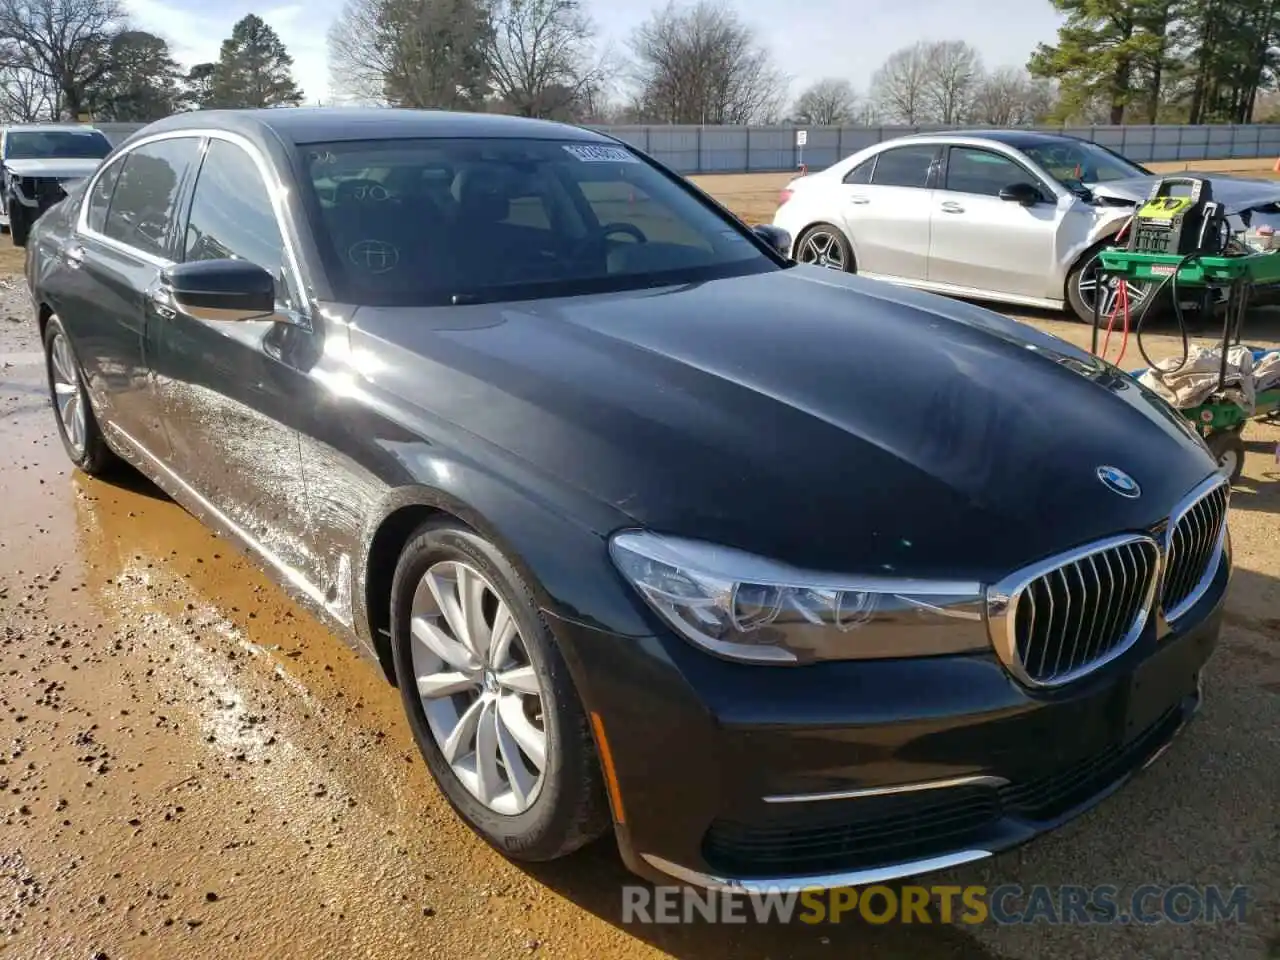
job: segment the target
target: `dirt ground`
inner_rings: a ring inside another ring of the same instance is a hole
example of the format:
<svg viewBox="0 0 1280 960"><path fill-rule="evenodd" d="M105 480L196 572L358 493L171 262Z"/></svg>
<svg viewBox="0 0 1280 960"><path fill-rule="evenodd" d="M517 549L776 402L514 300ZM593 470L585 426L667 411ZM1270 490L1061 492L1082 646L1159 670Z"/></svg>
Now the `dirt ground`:
<svg viewBox="0 0 1280 960"><path fill-rule="evenodd" d="M649 926L623 923L621 886L631 881L608 839L561 863L525 869L500 858L458 823L429 779L411 741L395 690L286 598L228 543L215 538L144 480L128 473L108 484L71 471L53 430L40 355L21 282L0 280L0 783L0 956L29 960L152 958L508 958L739 960L843 958L908 960L1155 957L1280 958L1280 499L1279 427L1251 425L1245 479L1233 495L1231 517L1236 565L1221 648L1208 668L1204 711L1159 762L1098 809L1036 843L986 862L933 877L930 882L964 884L1248 885L1251 895L1245 924L1143 927L901 925ZM1026 318L1034 325L1083 344L1088 329L1047 314ZM769 187L732 181L715 187L732 205ZM1249 339L1280 345L1280 320L1262 315ZM1176 342L1166 331L1148 339L1150 351L1167 356Z"/></svg>

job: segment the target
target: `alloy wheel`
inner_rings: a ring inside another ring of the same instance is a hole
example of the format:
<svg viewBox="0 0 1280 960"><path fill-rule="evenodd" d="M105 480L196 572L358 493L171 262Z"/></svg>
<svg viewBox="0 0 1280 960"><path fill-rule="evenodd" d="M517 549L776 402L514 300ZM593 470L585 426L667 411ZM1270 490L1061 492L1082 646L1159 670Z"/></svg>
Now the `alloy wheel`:
<svg viewBox="0 0 1280 960"><path fill-rule="evenodd" d="M1119 299L1122 282L1127 288L1130 316L1136 316L1150 294L1153 286L1149 283L1112 276L1102 284L1099 294L1101 266L1100 258L1096 257L1080 272L1077 288L1081 302L1090 310L1094 309L1095 298L1100 297L1099 314L1103 320L1108 320Z"/></svg>
<svg viewBox="0 0 1280 960"><path fill-rule="evenodd" d="M544 717L543 691L511 611L488 580L474 568L460 561L443 561L430 566L415 589L410 620L412 662L417 690L431 733L446 762L463 786L491 811L506 815L522 814L535 802L544 779L550 745Z"/></svg>
<svg viewBox="0 0 1280 960"><path fill-rule="evenodd" d="M844 251L839 239L827 230L816 230L806 235L801 245L796 259L801 262L843 271L846 267Z"/></svg>
<svg viewBox="0 0 1280 960"><path fill-rule="evenodd" d="M54 397L59 417L69 444L77 455L83 454L86 440L86 416L84 406L85 401L76 366L68 341L62 333L56 333L50 345L51 377Z"/></svg>

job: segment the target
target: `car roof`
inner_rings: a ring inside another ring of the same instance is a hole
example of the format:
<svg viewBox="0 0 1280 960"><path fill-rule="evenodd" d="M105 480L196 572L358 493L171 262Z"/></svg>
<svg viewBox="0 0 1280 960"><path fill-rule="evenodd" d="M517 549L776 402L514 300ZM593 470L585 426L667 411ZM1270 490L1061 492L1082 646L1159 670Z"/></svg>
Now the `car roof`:
<svg viewBox="0 0 1280 960"><path fill-rule="evenodd" d="M951 138L973 140L985 140L1020 149L1054 143L1081 142L1081 138L1066 134L1022 129L977 129L968 129L925 131L907 135L902 139L917 138Z"/></svg>
<svg viewBox="0 0 1280 960"><path fill-rule="evenodd" d="M58 124L54 123L33 123L31 124L8 124L3 126L4 132L90 132L101 133L102 131L91 125L67 123Z"/></svg>
<svg viewBox="0 0 1280 960"><path fill-rule="evenodd" d="M373 139L447 138L567 139L606 143L616 142L611 138L584 128L548 121L501 115L443 111L381 108L312 108L301 107L248 110L203 110L178 114L152 124L134 136L170 131L209 128L239 133L256 139L269 132L284 143L297 144Z"/></svg>

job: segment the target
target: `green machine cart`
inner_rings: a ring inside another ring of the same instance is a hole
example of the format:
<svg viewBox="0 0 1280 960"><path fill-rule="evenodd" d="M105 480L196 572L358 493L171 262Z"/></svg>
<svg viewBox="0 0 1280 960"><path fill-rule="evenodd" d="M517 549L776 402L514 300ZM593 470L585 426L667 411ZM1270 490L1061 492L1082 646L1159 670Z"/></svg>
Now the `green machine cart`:
<svg viewBox="0 0 1280 960"><path fill-rule="evenodd" d="M1252 293L1257 286L1280 284L1280 251L1233 256L1193 255L1136 251L1117 247L1102 251L1100 257L1102 274L1133 280L1173 286L1175 299L1179 290L1196 289L1204 291L1216 288L1227 291L1218 387L1203 403L1181 411L1196 427L1217 459L1221 470L1234 483L1240 476L1244 458L1242 433L1249 419L1277 419L1280 415L1280 383L1257 393L1255 412L1250 415L1221 394L1227 379L1227 355L1230 347L1241 343L1241 331ZM1097 353L1100 318L1095 316L1092 352ZM1273 351L1251 348L1255 365ZM1147 371L1137 370L1130 373L1136 378Z"/></svg>

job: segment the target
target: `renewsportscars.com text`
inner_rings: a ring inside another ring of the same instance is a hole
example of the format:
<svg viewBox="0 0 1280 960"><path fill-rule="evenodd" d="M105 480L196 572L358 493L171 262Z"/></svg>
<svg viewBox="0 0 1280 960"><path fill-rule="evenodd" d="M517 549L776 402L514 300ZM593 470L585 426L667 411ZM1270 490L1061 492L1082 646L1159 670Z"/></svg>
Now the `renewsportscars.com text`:
<svg viewBox="0 0 1280 960"><path fill-rule="evenodd" d="M623 886L623 923L655 924L710 923L833 923L858 921L875 924L918 923L1094 925L1101 924L1212 924L1244 921L1250 895L1247 886L1143 885L1124 893L1118 886L1042 885L1027 887L1011 884L994 887L949 885L851 888L759 893L709 891L679 886Z"/></svg>

